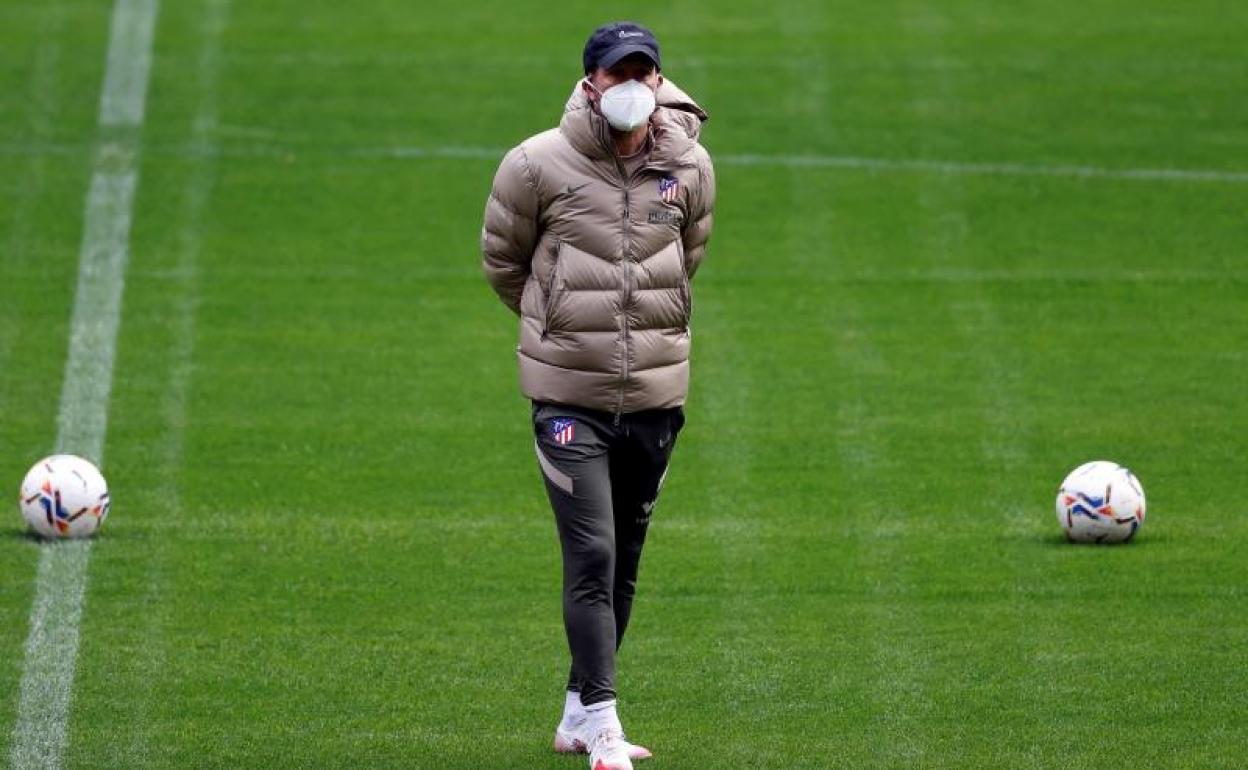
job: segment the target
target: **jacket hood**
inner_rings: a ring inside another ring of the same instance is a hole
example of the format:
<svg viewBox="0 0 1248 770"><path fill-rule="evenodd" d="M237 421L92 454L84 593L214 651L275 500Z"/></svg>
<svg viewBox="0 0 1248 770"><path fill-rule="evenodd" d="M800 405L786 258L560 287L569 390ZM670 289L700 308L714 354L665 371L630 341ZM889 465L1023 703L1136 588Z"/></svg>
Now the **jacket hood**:
<svg viewBox="0 0 1248 770"><path fill-rule="evenodd" d="M693 152L698 140L702 123L709 119L709 115L686 93L665 76L656 94L657 108L649 123L654 143L648 165L659 168L696 165ZM565 106L559 129L572 145L582 154L595 159L611 157L613 152L609 126L604 118L592 109L590 102L578 80Z"/></svg>

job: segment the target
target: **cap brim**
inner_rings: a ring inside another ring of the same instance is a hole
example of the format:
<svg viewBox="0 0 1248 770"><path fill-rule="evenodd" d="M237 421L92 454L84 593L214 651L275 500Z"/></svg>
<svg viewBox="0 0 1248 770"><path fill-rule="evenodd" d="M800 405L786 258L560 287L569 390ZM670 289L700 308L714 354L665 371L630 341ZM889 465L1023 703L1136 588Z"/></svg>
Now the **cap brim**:
<svg viewBox="0 0 1248 770"><path fill-rule="evenodd" d="M634 53L642 53L654 62L656 68L661 66L656 52L652 46L641 44L627 44L612 49L599 58L597 66L603 69L609 69L627 56Z"/></svg>

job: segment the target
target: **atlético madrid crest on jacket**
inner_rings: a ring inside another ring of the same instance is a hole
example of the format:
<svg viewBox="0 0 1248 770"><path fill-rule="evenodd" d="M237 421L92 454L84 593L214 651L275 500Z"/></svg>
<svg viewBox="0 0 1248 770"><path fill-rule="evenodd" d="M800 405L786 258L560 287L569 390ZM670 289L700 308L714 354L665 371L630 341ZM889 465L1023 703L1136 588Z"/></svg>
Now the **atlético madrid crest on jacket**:
<svg viewBox="0 0 1248 770"><path fill-rule="evenodd" d="M659 192L661 197L664 202L671 203L675 202L679 193L679 181L675 177L667 176L660 179L659 184Z"/></svg>
<svg viewBox="0 0 1248 770"><path fill-rule="evenodd" d="M566 445L572 442L574 438L574 420L567 418L558 418L551 421L550 428L550 434L556 443L562 445Z"/></svg>

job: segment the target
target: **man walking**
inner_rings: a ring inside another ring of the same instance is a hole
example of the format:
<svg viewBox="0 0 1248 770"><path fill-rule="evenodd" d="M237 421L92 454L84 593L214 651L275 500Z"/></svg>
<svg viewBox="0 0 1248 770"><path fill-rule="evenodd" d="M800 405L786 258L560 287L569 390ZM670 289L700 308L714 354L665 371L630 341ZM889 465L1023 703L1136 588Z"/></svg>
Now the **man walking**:
<svg viewBox="0 0 1248 770"><path fill-rule="evenodd" d="M646 27L622 21L595 29L582 52L585 77L576 84L558 127L529 138L504 156L486 206L482 239L483 265L487 278L504 303L519 316L519 361L521 389L531 399L537 458L556 521L563 557L563 618L572 660L563 717L556 731L555 750L589 752L592 770L632 770L631 759L651 756L646 749L626 742L616 709L615 656L627 628L646 531L684 415L688 383L690 281L702 259L711 229L715 189L711 159L697 140L706 112L662 75L658 42Z"/></svg>

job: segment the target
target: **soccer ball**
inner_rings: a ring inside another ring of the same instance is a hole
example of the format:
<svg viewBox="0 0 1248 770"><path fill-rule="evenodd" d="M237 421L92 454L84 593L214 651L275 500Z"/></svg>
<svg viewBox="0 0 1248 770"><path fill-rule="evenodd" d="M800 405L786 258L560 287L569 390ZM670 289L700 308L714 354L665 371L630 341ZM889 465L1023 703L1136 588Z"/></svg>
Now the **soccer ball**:
<svg viewBox="0 0 1248 770"><path fill-rule="evenodd" d="M83 538L91 536L102 524L110 509L110 498L105 480L99 470L90 462L74 455L60 454L42 459L31 468L22 482L19 501L22 514L32 529L41 536L49 538Z"/></svg>
<svg viewBox="0 0 1248 770"><path fill-rule="evenodd" d="M1145 496L1141 485L1133 473L1126 468L1110 461L1092 461L1079 466L1066 477L1058 491L1056 501L1057 518L1068 539L1074 542L1119 543L1129 541L1143 524L1145 517Z"/></svg>

